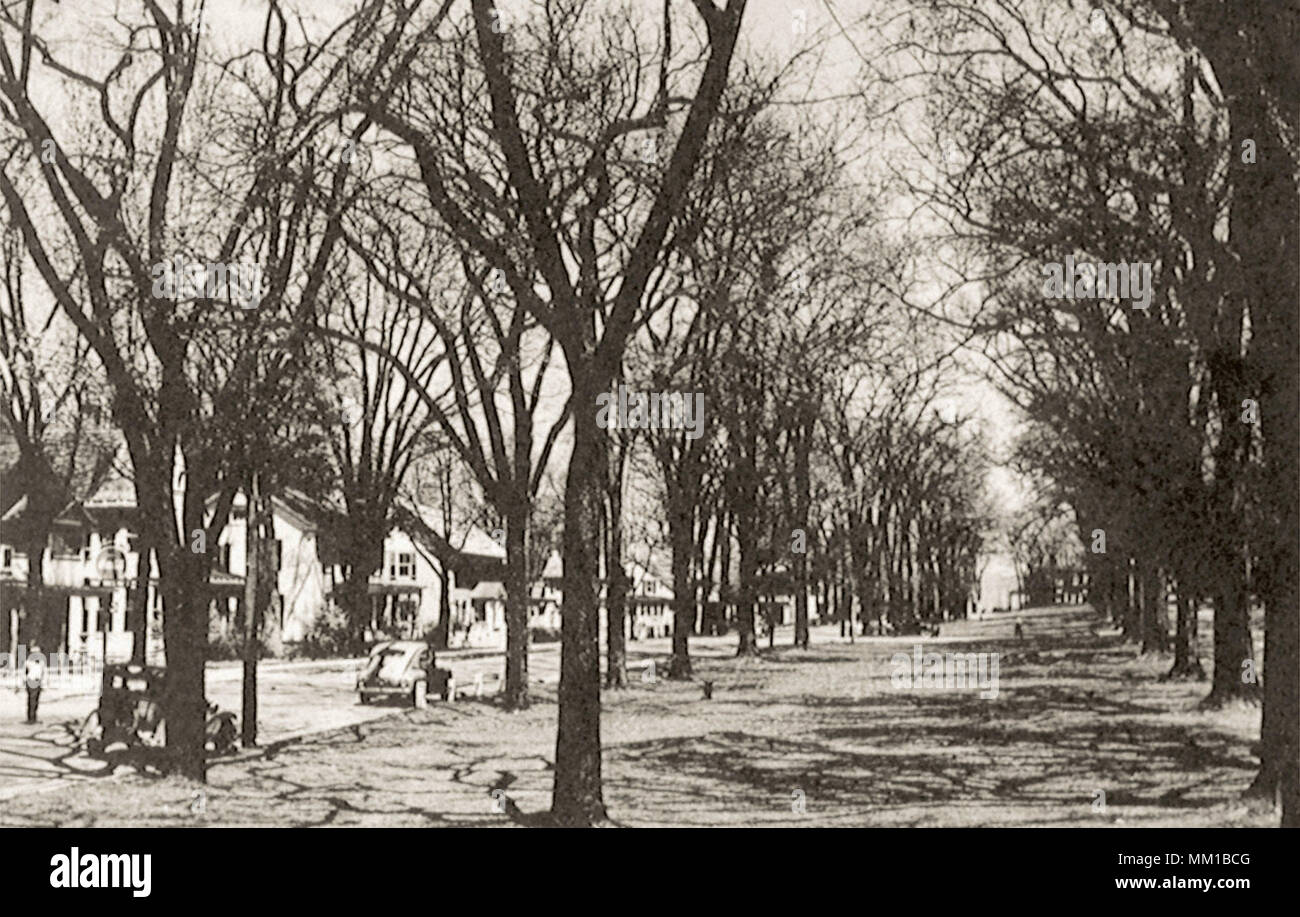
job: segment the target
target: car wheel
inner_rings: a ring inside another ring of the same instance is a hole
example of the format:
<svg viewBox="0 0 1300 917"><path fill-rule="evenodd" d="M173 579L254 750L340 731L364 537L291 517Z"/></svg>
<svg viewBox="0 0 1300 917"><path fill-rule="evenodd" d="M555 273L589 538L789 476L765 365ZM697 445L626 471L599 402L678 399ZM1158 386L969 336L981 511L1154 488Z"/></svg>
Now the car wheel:
<svg viewBox="0 0 1300 917"><path fill-rule="evenodd" d="M363 693L359 693L359 701L361 705L369 705L371 701L367 695Z"/></svg>

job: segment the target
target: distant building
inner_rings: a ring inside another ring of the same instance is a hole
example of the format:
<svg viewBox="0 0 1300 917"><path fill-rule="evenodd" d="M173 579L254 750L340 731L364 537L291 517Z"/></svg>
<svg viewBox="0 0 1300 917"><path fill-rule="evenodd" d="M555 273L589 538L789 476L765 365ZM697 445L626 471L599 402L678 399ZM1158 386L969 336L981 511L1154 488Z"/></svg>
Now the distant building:
<svg viewBox="0 0 1300 917"><path fill-rule="evenodd" d="M637 561L627 561L624 566L628 579L627 612L625 618L625 637L630 640L670 636L673 628L673 591L665 579ZM531 587L529 625L532 630L542 629L558 631L560 627L560 611L563 599L563 563L559 551L552 551L543 569L541 579ZM608 591L608 578L602 577L598 583L600 605L603 611ZM601 639L604 640L606 619L603 612L600 617Z"/></svg>

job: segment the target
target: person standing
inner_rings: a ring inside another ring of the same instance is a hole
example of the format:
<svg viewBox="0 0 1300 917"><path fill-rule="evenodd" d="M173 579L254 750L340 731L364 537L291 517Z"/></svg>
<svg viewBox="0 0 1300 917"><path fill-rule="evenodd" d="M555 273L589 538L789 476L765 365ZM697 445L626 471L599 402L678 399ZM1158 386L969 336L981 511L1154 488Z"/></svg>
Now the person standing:
<svg viewBox="0 0 1300 917"><path fill-rule="evenodd" d="M37 722L36 717L45 671L45 662L44 657L39 646L32 646L32 652L27 656L24 672L24 676L27 694L27 724L33 724Z"/></svg>

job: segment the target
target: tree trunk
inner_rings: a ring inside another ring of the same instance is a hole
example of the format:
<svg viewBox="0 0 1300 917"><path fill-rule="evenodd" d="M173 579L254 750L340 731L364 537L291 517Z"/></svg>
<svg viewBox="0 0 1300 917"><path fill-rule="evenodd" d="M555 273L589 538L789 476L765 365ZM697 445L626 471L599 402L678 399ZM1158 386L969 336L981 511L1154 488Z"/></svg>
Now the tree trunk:
<svg viewBox="0 0 1300 917"><path fill-rule="evenodd" d="M732 579L731 574L733 559L732 541L733 517L730 511L724 510L721 517L721 527L718 537L722 538L719 579L719 607L717 615L717 635L724 633L728 627L730 606L733 601Z"/></svg>
<svg viewBox="0 0 1300 917"><path fill-rule="evenodd" d="M366 651L366 641L365 632L370 623L371 607L369 592L369 579L373 571L364 571L356 562L351 562L339 590L342 599L341 603L348 625L348 651L353 655L364 655Z"/></svg>
<svg viewBox="0 0 1300 917"><path fill-rule="evenodd" d="M445 561L439 561L438 572L440 587L438 620L434 630L435 650L444 650L448 648L449 642L451 609L450 600L450 582L451 578Z"/></svg>
<svg viewBox="0 0 1300 917"><path fill-rule="evenodd" d="M526 498L514 502L509 509L506 520L507 559L506 584L506 655L503 705L508 710L525 710L530 704L528 678L528 574L527 555L529 506Z"/></svg>
<svg viewBox="0 0 1300 917"><path fill-rule="evenodd" d="M261 542L262 509L259 474L255 471L250 475L249 486L246 494L245 533L245 579L243 601L243 655L241 725L241 745L246 748L255 747L257 738L257 672L261 616L260 615L258 581L262 559Z"/></svg>
<svg viewBox="0 0 1300 917"><path fill-rule="evenodd" d="M595 411L583 408L593 405L602 385L582 374L579 354L572 354L569 363L573 384L572 403L577 406L573 412L573 447L566 481L564 514L562 638L554 785L551 814L557 823L566 826L587 826L606 820L601 771L599 609L595 588L606 447L603 430L595 425Z"/></svg>
<svg viewBox="0 0 1300 917"><path fill-rule="evenodd" d="M847 635L851 644L855 642L854 624L855 620L855 596L852 576L844 573L844 584L843 601Z"/></svg>
<svg viewBox="0 0 1300 917"><path fill-rule="evenodd" d="M668 507L673 585L674 622L672 640L672 654L667 677L673 679L690 679L692 675L688 638L694 627L695 608L690 579L690 563L693 550L692 525L692 508L685 498L685 488L678 484L669 488Z"/></svg>
<svg viewBox="0 0 1300 917"><path fill-rule="evenodd" d="M839 623L839 635L842 639L846 636L847 618L844 607L841 570L842 558L837 555L830 569L830 581L829 588L831 593L832 611L833 618Z"/></svg>
<svg viewBox="0 0 1300 917"><path fill-rule="evenodd" d="M28 561L27 582L22 604L23 613L19 619L20 641L29 647L38 646L45 652L50 652L51 609L52 603L46 591L43 578L44 554L48 541L48 527L37 527L46 533L31 539L26 547Z"/></svg>
<svg viewBox="0 0 1300 917"><path fill-rule="evenodd" d="M622 545L623 534L622 515L622 497L626 452L625 444L620 443L615 449L611 449L611 469L608 493L608 512L606 567L608 589L606 599L607 643L605 688L622 688L627 686L628 680L626 665L626 640L625 636L628 584L623 564Z"/></svg>
<svg viewBox="0 0 1300 917"><path fill-rule="evenodd" d="M609 581L607 604L607 651L605 688L625 688L628 683L627 667L626 634L627 621L626 614L628 587L627 577L619 565L614 564Z"/></svg>
<svg viewBox="0 0 1300 917"><path fill-rule="evenodd" d="M1135 640L1139 639L1141 621L1140 588L1140 582L1135 572L1135 561L1131 557L1127 559L1123 581L1125 593L1123 631L1126 640Z"/></svg>
<svg viewBox="0 0 1300 917"><path fill-rule="evenodd" d="M741 508L737 522L739 549L739 592L737 610L737 621L739 636L737 656L750 656L759 655L755 630L755 609L758 562L758 529L752 513L753 502L749 501Z"/></svg>
<svg viewBox="0 0 1300 917"><path fill-rule="evenodd" d="M147 644L149 628L148 613L148 599L151 576L151 562L153 548L140 533L138 545L138 568L135 588L128 591L127 612L127 628L133 635L131 661L133 665L145 665L147 661Z"/></svg>
<svg viewBox="0 0 1300 917"><path fill-rule="evenodd" d="M809 585L807 554L809 536L809 511L811 503L811 487L810 462L813 428L816 418L815 412L806 409L800 419L794 458L795 525L802 534L804 550L795 554L793 560L795 599L794 646L807 649L810 644L808 597Z"/></svg>
<svg viewBox="0 0 1300 917"><path fill-rule="evenodd" d="M1198 635L1197 602L1185 578L1178 581L1177 597L1178 609L1174 650L1175 660L1172 669L1168 674L1168 678L1187 678L1202 680L1206 677L1199 658Z"/></svg>
<svg viewBox="0 0 1300 917"><path fill-rule="evenodd" d="M341 608L348 624L348 651L354 655L364 655L366 651L366 630L370 625L373 613L372 601L369 590L371 577L382 570L385 563L384 542L389 530L388 516L380 516L377 510L360 503L350 508L341 546L341 557L346 573L338 590Z"/></svg>
<svg viewBox="0 0 1300 917"><path fill-rule="evenodd" d="M206 715L205 684L208 626L208 559L206 554L191 553L188 543L170 544L159 552L160 578L164 607L163 622L167 672L166 695L163 707L166 721L166 747L173 766L182 776L202 782L206 779L205 733Z"/></svg>
<svg viewBox="0 0 1300 917"><path fill-rule="evenodd" d="M1266 594L1266 620L1264 658L1267 666L1263 689L1263 708L1261 720L1261 767L1250 790L1253 794L1274 796L1280 804L1282 827L1300 827L1300 771L1300 713L1300 676L1296 661L1300 652L1300 635L1297 628L1296 604L1300 597L1292 588L1293 582L1273 582Z"/></svg>
<svg viewBox="0 0 1300 917"><path fill-rule="evenodd" d="M1199 705L1204 708L1216 708L1232 702L1258 703L1260 698L1259 671L1254 655L1249 619L1248 595L1243 564L1228 564L1230 568L1220 575L1214 602L1213 628L1214 632L1212 684L1210 693Z"/></svg>
<svg viewBox="0 0 1300 917"><path fill-rule="evenodd" d="M1167 620L1167 600L1164 584L1163 571L1153 562L1143 563L1142 643L1141 653L1160 653L1167 652L1169 647Z"/></svg>

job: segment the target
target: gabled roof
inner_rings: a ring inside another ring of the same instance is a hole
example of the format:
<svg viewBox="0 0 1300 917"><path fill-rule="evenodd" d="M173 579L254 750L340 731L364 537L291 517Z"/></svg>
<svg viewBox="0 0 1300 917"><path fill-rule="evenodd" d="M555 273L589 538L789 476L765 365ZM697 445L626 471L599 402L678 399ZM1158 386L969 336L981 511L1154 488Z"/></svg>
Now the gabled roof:
<svg viewBox="0 0 1300 917"><path fill-rule="evenodd" d="M632 559L627 563L628 571L633 588L637 588L644 583L649 583L671 593L671 580L666 579L654 570Z"/></svg>
<svg viewBox="0 0 1300 917"><path fill-rule="evenodd" d="M426 519L437 518L436 509L416 504L412 505L399 505L396 525L427 553L439 558L440 562L447 562L459 566L468 561L482 561L505 562L505 548L478 526L471 526L462 537L454 532L450 538L444 538L441 532L430 526Z"/></svg>
<svg viewBox="0 0 1300 917"><path fill-rule="evenodd" d="M272 513L280 513L282 517L286 518L299 530L305 532L314 532L318 527L317 521L309 516L302 510L281 496L276 495L271 497Z"/></svg>
<svg viewBox="0 0 1300 917"><path fill-rule="evenodd" d="M651 568L635 560L626 560L625 565L629 581L633 588L645 581L649 581L666 590L671 590L671 580L666 578ZM558 581L563 578L563 561L559 550L552 550L542 571L542 579Z"/></svg>
<svg viewBox="0 0 1300 917"><path fill-rule="evenodd" d="M134 509L136 505L136 497L134 483L115 467L98 488L82 504L92 512L97 509Z"/></svg>
<svg viewBox="0 0 1300 917"><path fill-rule="evenodd" d="M299 491L290 488L280 493L273 494L271 498L272 512L289 521L295 528L305 532L315 532L319 528L322 516L327 508ZM247 507L247 498L241 491L235 495L232 506ZM206 507L210 510L218 498L215 493L206 500Z"/></svg>
<svg viewBox="0 0 1300 917"><path fill-rule="evenodd" d="M494 559L504 560L506 556L505 548L482 529L476 526L471 526L465 538L461 553Z"/></svg>
<svg viewBox="0 0 1300 917"><path fill-rule="evenodd" d="M334 493L323 497L313 497L295 488L290 487L283 490L277 495L284 503L306 518L318 521L326 514L345 515L347 511L343 501Z"/></svg>

